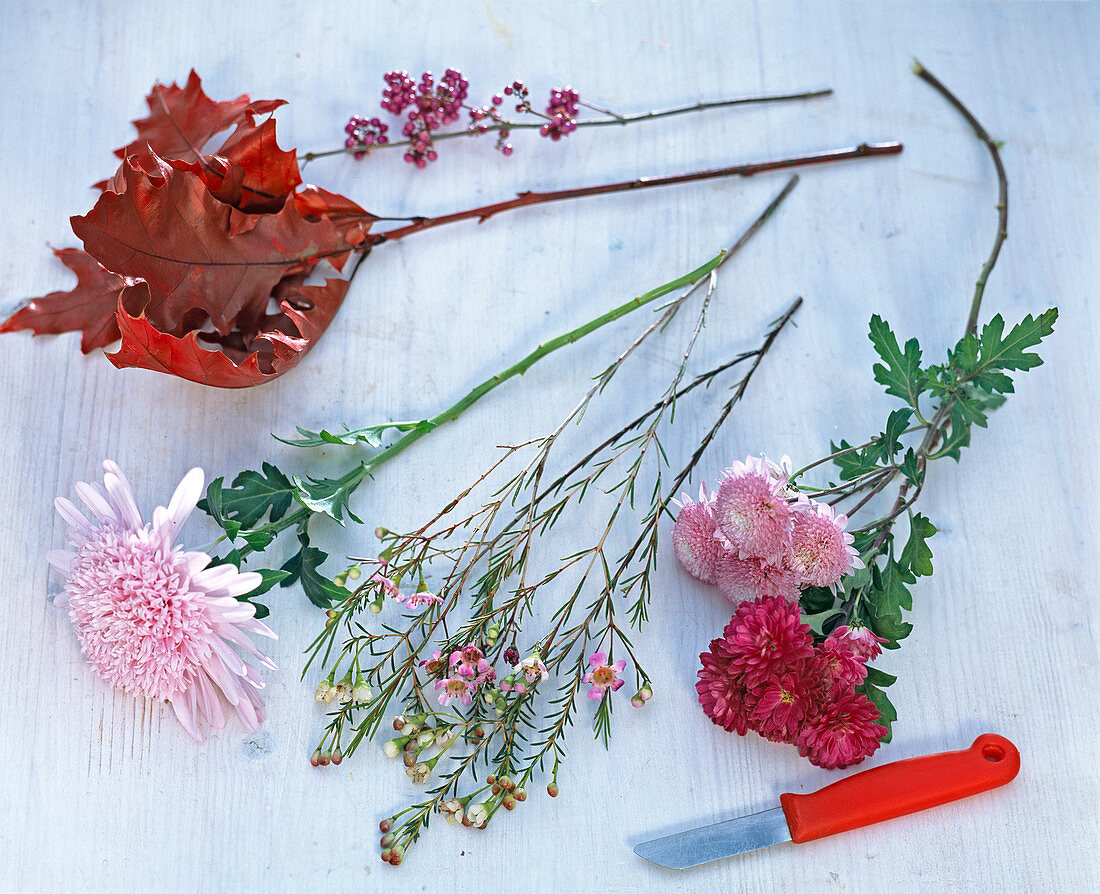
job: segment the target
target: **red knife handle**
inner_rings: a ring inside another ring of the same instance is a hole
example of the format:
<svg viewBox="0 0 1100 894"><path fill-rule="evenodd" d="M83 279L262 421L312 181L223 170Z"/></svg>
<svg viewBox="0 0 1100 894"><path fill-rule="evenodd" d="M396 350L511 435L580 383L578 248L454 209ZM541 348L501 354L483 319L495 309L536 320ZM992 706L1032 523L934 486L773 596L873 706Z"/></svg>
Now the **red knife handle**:
<svg viewBox="0 0 1100 894"><path fill-rule="evenodd" d="M793 841L802 843L919 811L1001 786L1015 778L1021 766L1018 749L1006 738L993 734L982 734L968 749L911 758L876 767L845 778L811 794L783 793L780 800Z"/></svg>

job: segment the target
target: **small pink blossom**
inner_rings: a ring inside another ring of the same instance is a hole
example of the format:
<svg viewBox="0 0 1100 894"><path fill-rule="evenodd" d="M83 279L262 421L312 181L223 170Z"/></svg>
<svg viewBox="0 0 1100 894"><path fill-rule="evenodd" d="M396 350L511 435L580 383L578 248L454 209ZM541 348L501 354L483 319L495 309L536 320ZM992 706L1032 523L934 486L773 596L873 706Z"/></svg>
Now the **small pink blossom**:
<svg viewBox="0 0 1100 894"><path fill-rule="evenodd" d="M450 656L449 663L452 670L456 670L459 676L466 678L473 678L480 683L491 668L489 662L485 659L482 651L477 646L469 645L462 649L454 651Z"/></svg>
<svg viewBox="0 0 1100 894"><path fill-rule="evenodd" d="M790 564L805 586L834 587L852 568L863 568L864 564L852 546L853 536L845 531L847 516L837 515L833 507L825 503L809 501L799 505L793 521Z"/></svg>
<svg viewBox="0 0 1100 894"><path fill-rule="evenodd" d="M837 627L830 636L847 641L856 655L866 662L875 660L882 652L881 644L888 643L887 639L875 635L871 629L861 624L854 622L846 627Z"/></svg>
<svg viewBox="0 0 1100 894"><path fill-rule="evenodd" d="M823 670L828 676L828 682L843 691L850 690L863 681L867 673L863 658L855 652L849 639L842 635L838 636L835 631L814 650L823 662Z"/></svg>
<svg viewBox="0 0 1100 894"><path fill-rule="evenodd" d="M398 585L390 578L380 572L376 572L369 579L371 583L377 584L380 588L383 595L388 596L396 600L402 600L403 598Z"/></svg>
<svg viewBox="0 0 1100 894"><path fill-rule="evenodd" d="M607 690L616 691L626 682L619 676L624 670L626 663L623 658L611 665L607 665L607 657L605 653L598 652L591 655L588 663L592 669L582 676L582 683L592 684L587 697L594 699L601 699Z"/></svg>
<svg viewBox="0 0 1100 894"><path fill-rule="evenodd" d="M717 561L715 568L714 581L722 595L735 606L745 601L765 597L781 598L792 602L798 600L799 590L797 576L786 567L769 564L759 559L741 559L728 552Z"/></svg>
<svg viewBox="0 0 1100 894"><path fill-rule="evenodd" d="M416 610L428 606L443 603L442 597L424 589L407 594L399 594L397 598L403 605L412 610Z"/></svg>
<svg viewBox="0 0 1100 894"><path fill-rule="evenodd" d="M740 559L755 558L776 565L782 565L790 550L794 515L784 482L780 484L767 461L749 456L744 463L736 463L727 472L728 477L722 482L717 493L714 510L718 530L727 540Z"/></svg>
<svg viewBox="0 0 1100 894"><path fill-rule="evenodd" d="M683 567L694 577L706 583L714 584L715 566L724 552L722 546L715 537L717 526L713 506L713 496L708 497L705 486L700 486L699 503L684 494L680 502L681 507L671 531L674 552Z"/></svg>
<svg viewBox="0 0 1100 894"><path fill-rule="evenodd" d="M440 690L438 701L440 705L446 707L450 705L453 700L458 699L463 706L471 704L476 684L469 680L459 676L440 679L435 682L435 689Z"/></svg>
<svg viewBox="0 0 1100 894"><path fill-rule="evenodd" d="M514 674L518 676L522 675L525 682L530 686L547 679L548 673L546 666L541 660L540 654L537 651L514 666L513 670Z"/></svg>

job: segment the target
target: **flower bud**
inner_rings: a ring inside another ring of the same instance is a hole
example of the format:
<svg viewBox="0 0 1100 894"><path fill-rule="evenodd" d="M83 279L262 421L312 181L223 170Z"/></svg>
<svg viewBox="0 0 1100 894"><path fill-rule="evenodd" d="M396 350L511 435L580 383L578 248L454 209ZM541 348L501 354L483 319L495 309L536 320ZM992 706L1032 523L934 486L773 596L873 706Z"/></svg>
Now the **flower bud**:
<svg viewBox="0 0 1100 894"><path fill-rule="evenodd" d="M547 792L550 797L555 798L558 796L560 789L556 782L552 782L547 785Z"/></svg>
<svg viewBox="0 0 1100 894"><path fill-rule="evenodd" d="M328 752L321 752L319 757L319 761L321 766L326 766L330 764L331 758L331 754Z"/></svg>
<svg viewBox="0 0 1100 894"><path fill-rule="evenodd" d="M383 862L389 863L392 855L391 849L386 848L381 851L381 858Z"/></svg>
<svg viewBox="0 0 1100 894"><path fill-rule="evenodd" d="M347 578L346 572L340 573L334 576L333 581L338 587L342 587L346 586Z"/></svg>
<svg viewBox="0 0 1100 894"><path fill-rule="evenodd" d="M387 848L391 847L395 840L395 836L392 832L388 832L381 837L380 842L380 846L383 848Z"/></svg>
<svg viewBox="0 0 1100 894"><path fill-rule="evenodd" d="M394 731L401 731L406 724L406 718L402 715L394 718L392 724Z"/></svg>
<svg viewBox="0 0 1100 894"><path fill-rule="evenodd" d="M509 792L513 791L516 786L514 782L507 776L498 777L498 782L503 789Z"/></svg>
<svg viewBox="0 0 1100 894"><path fill-rule="evenodd" d="M431 773L431 768L427 763L419 762L409 767L406 771L407 775L412 779L415 784L421 784L425 782Z"/></svg>
<svg viewBox="0 0 1100 894"><path fill-rule="evenodd" d="M512 793L517 801L522 802L526 800L527 796L526 790L521 787L517 787Z"/></svg>
<svg viewBox="0 0 1100 894"><path fill-rule="evenodd" d="M492 643L498 639L500 632L499 625L493 624L495 625L490 626L486 632L487 639Z"/></svg>
<svg viewBox="0 0 1100 894"><path fill-rule="evenodd" d="M488 822L489 816L488 810L485 804L479 802L469 806L467 810L467 817L470 821L470 824L480 829L485 828Z"/></svg>
<svg viewBox="0 0 1100 894"><path fill-rule="evenodd" d="M383 744L383 750L386 756L392 759L397 757L401 752L405 743L405 739L392 739Z"/></svg>
<svg viewBox="0 0 1100 894"><path fill-rule="evenodd" d="M411 769L418 761L418 755L416 751L412 751L406 750L403 755L403 762L406 767Z"/></svg>
<svg viewBox="0 0 1100 894"><path fill-rule="evenodd" d="M495 774L489 774L486 778L486 784L492 785L496 783L497 779Z"/></svg>
<svg viewBox="0 0 1100 894"><path fill-rule="evenodd" d="M321 753L319 749L316 749L313 753L310 758L310 762L313 767L319 766L320 764Z"/></svg>
<svg viewBox="0 0 1100 894"><path fill-rule="evenodd" d="M384 833L389 832L392 828L392 819L388 818L380 821L379 826L379 830Z"/></svg>
<svg viewBox="0 0 1100 894"><path fill-rule="evenodd" d="M509 810L509 811L514 809L516 805L516 800L513 795L509 794L503 798L502 803L505 809Z"/></svg>
<svg viewBox="0 0 1100 894"><path fill-rule="evenodd" d="M435 730L426 729L418 734L415 741L420 748L426 747L431 744L435 740L436 734Z"/></svg>
<svg viewBox="0 0 1100 894"><path fill-rule="evenodd" d="M381 612L384 604L384 600L380 598L368 604L368 608L371 613L377 614Z"/></svg>
<svg viewBox="0 0 1100 894"><path fill-rule="evenodd" d="M389 861L391 865L397 866L401 864L406 849L400 845L393 847Z"/></svg>
<svg viewBox="0 0 1100 894"><path fill-rule="evenodd" d="M343 759L343 755L341 749L337 748L332 751L331 760L333 765L340 765Z"/></svg>
<svg viewBox="0 0 1100 894"><path fill-rule="evenodd" d="M360 566L356 565L352 565L347 571L347 575L350 579L355 580L359 579L361 575L361 571Z"/></svg>

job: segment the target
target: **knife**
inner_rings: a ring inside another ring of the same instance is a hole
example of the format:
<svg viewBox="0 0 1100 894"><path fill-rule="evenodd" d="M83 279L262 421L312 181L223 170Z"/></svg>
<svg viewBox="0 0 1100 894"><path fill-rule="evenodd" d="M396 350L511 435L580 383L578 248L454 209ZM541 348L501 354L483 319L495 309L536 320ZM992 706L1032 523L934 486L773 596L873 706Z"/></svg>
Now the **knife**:
<svg viewBox="0 0 1100 894"><path fill-rule="evenodd" d="M779 807L640 843L633 849L640 857L667 868L683 869L787 841L802 843L934 807L1007 784L1017 775L1021 764L1018 749L1006 738L993 734L982 734L966 749L905 759L857 773L810 794L781 793Z"/></svg>

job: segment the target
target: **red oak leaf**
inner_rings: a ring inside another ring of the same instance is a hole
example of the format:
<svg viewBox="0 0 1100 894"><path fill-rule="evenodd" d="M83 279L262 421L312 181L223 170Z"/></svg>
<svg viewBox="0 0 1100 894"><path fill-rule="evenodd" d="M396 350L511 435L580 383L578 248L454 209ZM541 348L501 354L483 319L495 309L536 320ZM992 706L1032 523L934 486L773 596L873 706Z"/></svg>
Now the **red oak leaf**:
<svg viewBox="0 0 1100 894"><path fill-rule="evenodd" d="M81 350L85 353L106 346L117 340L120 335L115 316L120 292L135 281L108 271L86 252L74 248L54 249L55 255L77 275L77 286L66 292L58 291L33 300L0 325L0 333L28 329L38 334L54 334L77 330L82 331Z"/></svg>
<svg viewBox="0 0 1100 894"><path fill-rule="evenodd" d="M160 331L143 312L149 298L148 284L142 282L124 290L117 318L122 338L120 350L107 356L117 368L136 367L168 373L206 385L229 388L239 388L262 384L293 368L331 322L347 291L349 282L342 279L329 279L324 286L291 285L281 288L280 314L264 316L257 335L247 342L239 332L221 338L193 330L180 337Z"/></svg>
<svg viewBox="0 0 1100 894"><path fill-rule="evenodd" d="M245 214L215 198L192 164L166 162L153 155L156 172L151 174L131 160L124 162L117 177L89 214L71 219L74 232L83 240L86 251L114 273L145 280L151 292L143 313L161 331L181 337L187 328L197 328L207 316L216 331L224 336L235 329L254 335L276 286L285 276L307 272L325 258L340 270L350 251L365 240L369 221L342 230L326 219L305 219L292 201L273 214Z"/></svg>
<svg viewBox="0 0 1100 894"><path fill-rule="evenodd" d="M146 99L151 115L133 122L139 136L130 143L116 150L114 154L123 159L133 156L151 172L155 172L154 154L163 159L201 160L203 146L217 134L235 127L244 119L247 112L253 115L266 114L285 104L284 100L261 100L253 102L246 93L233 100L218 102L211 100L203 91L200 77L192 69L185 87L181 88L174 82L169 86L156 84Z"/></svg>

